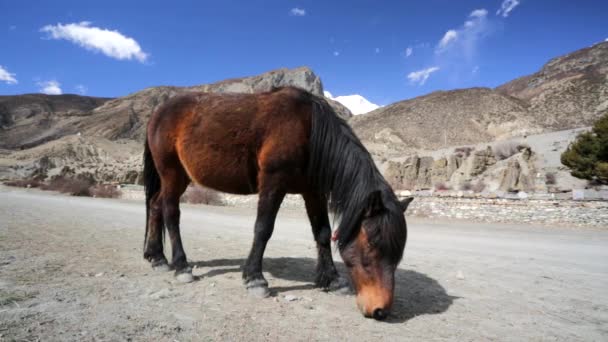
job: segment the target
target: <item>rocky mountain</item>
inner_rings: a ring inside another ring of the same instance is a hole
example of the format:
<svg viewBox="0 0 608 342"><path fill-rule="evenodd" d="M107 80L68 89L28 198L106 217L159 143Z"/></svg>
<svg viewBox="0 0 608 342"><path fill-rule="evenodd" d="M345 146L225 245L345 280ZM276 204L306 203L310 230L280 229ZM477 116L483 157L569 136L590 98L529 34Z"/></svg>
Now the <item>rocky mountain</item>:
<svg viewBox="0 0 608 342"><path fill-rule="evenodd" d="M602 113L608 112L608 42L604 42L551 60L536 73L516 79L497 88L498 92L524 101L528 106L528 111L536 124L548 130L558 130L592 125Z"/></svg>
<svg viewBox="0 0 608 342"><path fill-rule="evenodd" d="M72 95L25 94L14 96L0 96L0 148L7 149L21 149L41 144L67 134L73 134L77 132L73 125L83 120L95 109L111 99Z"/></svg>
<svg viewBox="0 0 608 342"><path fill-rule="evenodd" d="M536 132L541 130L528 115L527 104L520 100L503 95L489 88L473 88L459 90L434 92L428 95L386 106L364 115L355 116L349 121L363 142L368 145L374 154L387 157L419 149L435 149L450 146L472 144L506 138L511 136Z"/></svg>
<svg viewBox="0 0 608 342"><path fill-rule="evenodd" d="M353 115L365 114L374 110L380 107L380 106L373 103L368 100L362 96L357 94L351 95L346 95L334 97L330 92L324 90L324 94L327 99L335 101L343 105L351 111Z"/></svg>
<svg viewBox="0 0 608 342"><path fill-rule="evenodd" d="M549 61L538 73L520 78L494 89L486 88L475 88L436 92L383 107L364 115L354 117L349 121L357 133L376 155L384 157L395 156L418 149L434 149L450 146L480 143L543 132L588 126L608 110L608 42L604 42Z"/></svg>

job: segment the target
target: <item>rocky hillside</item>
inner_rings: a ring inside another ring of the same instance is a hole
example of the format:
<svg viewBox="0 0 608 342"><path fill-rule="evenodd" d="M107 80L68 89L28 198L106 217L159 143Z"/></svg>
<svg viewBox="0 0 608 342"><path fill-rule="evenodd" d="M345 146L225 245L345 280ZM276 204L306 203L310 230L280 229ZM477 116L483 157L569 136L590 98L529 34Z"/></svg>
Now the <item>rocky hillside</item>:
<svg viewBox="0 0 608 342"><path fill-rule="evenodd" d="M588 126L608 110L608 41L552 60L537 73L517 79L495 89L477 88L438 92L385 106L365 115L353 117L350 121L355 130L376 155L384 157L397 156L416 149L435 149L443 147L486 142L537 133Z"/></svg>
<svg viewBox="0 0 608 342"><path fill-rule="evenodd" d="M559 130L592 125L602 113L608 112L608 41L551 60L536 73L517 79L495 89L502 94L512 96L526 102L529 106L528 112L537 125L549 130Z"/></svg>
<svg viewBox="0 0 608 342"><path fill-rule="evenodd" d="M58 138L67 134L76 134L76 129L73 125L83 120L92 113L93 109L102 105L111 99L71 95L26 94L14 96L0 96L0 148L7 149L18 149L31 147Z"/></svg>
<svg viewBox="0 0 608 342"><path fill-rule="evenodd" d="M375 154L385 156L398 155L417 149L435 149L455 145L472 144L540 131L528 114L525 102L501 94L489 88L473 88L459 90L434 92L428 95L382 107L370 113L353 117L350 122L357 133Z"/></svg>

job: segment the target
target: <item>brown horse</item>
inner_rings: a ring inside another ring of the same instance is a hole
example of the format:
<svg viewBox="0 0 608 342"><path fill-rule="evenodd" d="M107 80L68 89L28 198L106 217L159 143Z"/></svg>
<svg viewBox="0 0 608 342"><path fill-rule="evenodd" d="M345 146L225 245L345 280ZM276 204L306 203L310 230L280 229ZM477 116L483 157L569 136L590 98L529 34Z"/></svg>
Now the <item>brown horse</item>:
<svg viewBox="0 0 608 342"><path fill-rule="evenodd" d="M393 301L395 270L402 257L407 234L404 212L412 198L399 202L392 190L375 166L370 155L345 121L339 118L325 100L297 88L287 87L260 94L226 94L192 93L175 97L159 108L151 117L148 123L144 159L147 217L144 257L157 269L169 269L163 250L163 227L167 228L172 246L172 266L178 280L188 282L194 280L182 246L179 227L179 199L191 181L219 191L236 194L259 194L253 244L243 271L244 284L251 293L264 296L269 294L267 282L262 273L262 260L266 245L272 234L277 213L286 193L297 193L303 196L318 251L318 259L315 282L320 288L328 288L339 279L331 254L331 231L327 206L340 218L337 236L339 250L352 279L357 295L357 304L366 317L386 318Z"/></svg>

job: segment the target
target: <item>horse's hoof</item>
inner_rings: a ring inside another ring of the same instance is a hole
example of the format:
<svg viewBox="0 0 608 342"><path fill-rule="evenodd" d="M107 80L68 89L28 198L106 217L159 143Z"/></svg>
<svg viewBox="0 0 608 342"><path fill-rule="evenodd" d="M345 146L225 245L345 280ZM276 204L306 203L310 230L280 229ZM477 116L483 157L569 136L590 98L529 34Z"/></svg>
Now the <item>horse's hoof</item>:
<svg viewBox="0 0 608 342"><path fill-rule="evenodd" d="M354 292L349 280L343 277L338 277L332 281L329 285L328 287L328 291L340 295L350 295L354 294Z"/></svg>
<svg viewBox="0 0 608 342"><path fill-rule="evenodd" d="M170 268L166 261L161 261L157 262L153 262L152 264L152 268L154 271L161 272L166 272L170 271Z"/></svg>
<svg viewBox="0 0 608 342"><path fill-rule="evenodd" d="M189 283L194 281L194 278L192 274L192 270L188 268L188 269L182 271L178 273L176 273L175 277L178 282L183 283Z"/></svg>
<svg viewBox="0 0 608 342"><path fill-rule="evenodd" d="M249 294L250 295L259 298L266 298L270 296L270 292L269 290L267 281L263 279L254 279L252 280L251 280L246 283L246 287Z"/></svg>

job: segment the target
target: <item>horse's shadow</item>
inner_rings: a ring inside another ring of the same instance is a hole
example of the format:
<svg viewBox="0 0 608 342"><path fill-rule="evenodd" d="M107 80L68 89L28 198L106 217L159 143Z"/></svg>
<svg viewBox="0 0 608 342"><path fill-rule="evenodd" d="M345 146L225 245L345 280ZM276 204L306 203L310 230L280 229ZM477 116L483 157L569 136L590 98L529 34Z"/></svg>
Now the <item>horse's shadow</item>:
<svg viewBox="0 0 608 342"><path fill-rule="evenodd" d="M438 314L446 311L458 297L448 295L445 290L436 280L416 271L397 269L395 276L396 287L395 292L395 300L390 318L387 322L401 323L420 315L431 314ZM270 287L271 291L277 293L298 290L310 290L316 288L313 284L316 260L308 258L279 257L281 258L264 258L264 271L276 278L303 283L299 285L280 287ZM205 261L191 262L193 266L214 268L201 275L201 277L212 277L228 273L241 272L241 266L245 263L245 259L218 259ZM335 262L340 274L346 274L343 263ZM273 285L270 279L269 284Z"/></svg>

